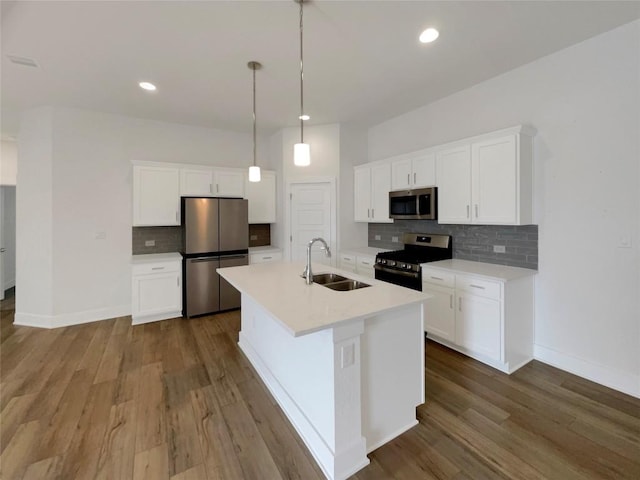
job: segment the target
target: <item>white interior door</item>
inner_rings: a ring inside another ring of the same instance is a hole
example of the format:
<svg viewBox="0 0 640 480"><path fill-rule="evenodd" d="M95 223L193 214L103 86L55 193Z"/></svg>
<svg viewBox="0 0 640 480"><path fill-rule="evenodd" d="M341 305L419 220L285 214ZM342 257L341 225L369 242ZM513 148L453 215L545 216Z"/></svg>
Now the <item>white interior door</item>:
<svg viewBox="0 0 640 480"><path fill-rule="evenodd" d="M290 221L291 231L290 235L291 249L291 261L305 261L307 243L314 238L321 237L327 242L335 255L335 249L333 244L332 225L332 189L330 183L318 182L320 183L308 183L292 184L290 191ZM321 244L314 244L312 251L312 261L331 265L331 258L326 257L325 251L321 249Z"/></svg>

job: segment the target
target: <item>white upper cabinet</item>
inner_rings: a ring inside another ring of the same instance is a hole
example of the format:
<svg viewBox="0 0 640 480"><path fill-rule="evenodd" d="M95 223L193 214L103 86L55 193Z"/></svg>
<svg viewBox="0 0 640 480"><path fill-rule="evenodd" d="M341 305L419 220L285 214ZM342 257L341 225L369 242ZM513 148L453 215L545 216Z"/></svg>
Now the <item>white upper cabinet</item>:
<svg viewBox="0 0 640 480"><path fill-rule="evenodd" d="M261 182L248 182L248 173L245 177L245 197L248 201L248 216L250 224L255 224L276 223L276 176L275 172L261 170Z"/></svg>
<svg viewBox="0 0 640 480"><path fill-rule="evenodd" d="M406 158L391 161L391 190L397 190L432 186L436 185L435 153L422 153Z"/></svg>
<svg viewBox="0 0 640 480"><path fill-rule="evenodd" d="M213 187L213 196L230 197L244 197L244 169L232 169L214 168Z"/></svg>
<svg viewBox="0 0 640 480"><path fill-rule="evenodd" d="M391 223L394 221L389 218L389 211L388 198L391 185L390 172L391 166L387 163L381 163L381 164L367 165L355 167L354 172L354 218L356 222L383 223Z"/></svg>
<svg viewBox="0 0 640 480"><path fill-rule="evenodd" d="M178 168L151 166L133 166L133 226L167 226L180 225L180 177Z"/></svg>
<svg viewBox="0 0 640 480"><path fill-rule="evenodd" d="M180 196L214 196L214 191L213 180L214 178L212 169L189 169L185 168L180 170Z"/></svg>
<svg viewBox="0 0 640 480"><path fill-rule="evenodd" d="M437 153L438 200L438 223L470 223L471 183L471 150L468 144L443 150Z"/></svg>
<svg viewBox="0 0 640 480"><path fill-rule="evenodd" d="M436 164L438 184L438 223L465 223L507 225L523 225L532 223L532 154L533 146L532 131L523 127L513 128L484 138L479 137L468 143L441 150L436 154Z"/></svg>

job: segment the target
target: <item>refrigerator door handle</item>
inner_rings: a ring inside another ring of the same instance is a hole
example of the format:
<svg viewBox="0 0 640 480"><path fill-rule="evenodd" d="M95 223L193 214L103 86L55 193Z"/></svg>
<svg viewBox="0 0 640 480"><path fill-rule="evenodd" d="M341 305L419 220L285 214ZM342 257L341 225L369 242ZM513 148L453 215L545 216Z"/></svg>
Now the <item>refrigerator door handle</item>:
<svg viewBox="0 0 640 480"><path fill-rule="evenodd" d="M189 259L187 260L193 263L208 262L221 260L220 259L219 255L214 257L198 258L193 259Z"/></svg>
<svg viewBox="0 0 640 480"><path fill-rule="evenodd" d="M237 259L245 258L249 255L245 254L240 254L242 255L234 255L224 256L218 257L221 259L219 260Z"/></svg>

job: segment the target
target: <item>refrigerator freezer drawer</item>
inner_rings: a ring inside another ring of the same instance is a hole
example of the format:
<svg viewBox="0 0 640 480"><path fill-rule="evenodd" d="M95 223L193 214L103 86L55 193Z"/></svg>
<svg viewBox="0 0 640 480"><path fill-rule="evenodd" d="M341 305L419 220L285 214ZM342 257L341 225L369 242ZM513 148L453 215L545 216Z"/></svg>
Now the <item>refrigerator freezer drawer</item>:
<svg viewBox="0 0 640 480"><path fill-rule="evenodd" d="M220 277L216 270L220 265L220 257L211 257L195 258L185 260L186 264L185 268L186 272L185 291L185 316L190 317L207 313L215 312L220 310Z"/></svg>
<svg viewBox="0 0 640 480"><path fill-rule="evenodd" d="M241 307L241 293L224 279L220 277L220 310L226 310ZM248 265L248 255L232 255L234 256L222 257L220 259L220 268L247 265Z"/></svg>

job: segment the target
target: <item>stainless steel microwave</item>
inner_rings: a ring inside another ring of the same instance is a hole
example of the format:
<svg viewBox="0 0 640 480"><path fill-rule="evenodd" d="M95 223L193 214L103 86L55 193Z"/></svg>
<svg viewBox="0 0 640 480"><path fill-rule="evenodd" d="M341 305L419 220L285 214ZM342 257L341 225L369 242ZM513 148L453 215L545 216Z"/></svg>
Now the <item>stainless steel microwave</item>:
<svg viewBox="0 0 640 480"><path fill-rule="evenodd" d="M437 187L427 187L418 189L393 191L389 193L389 217L395 219L420 219L437 220Z"/></svg>

